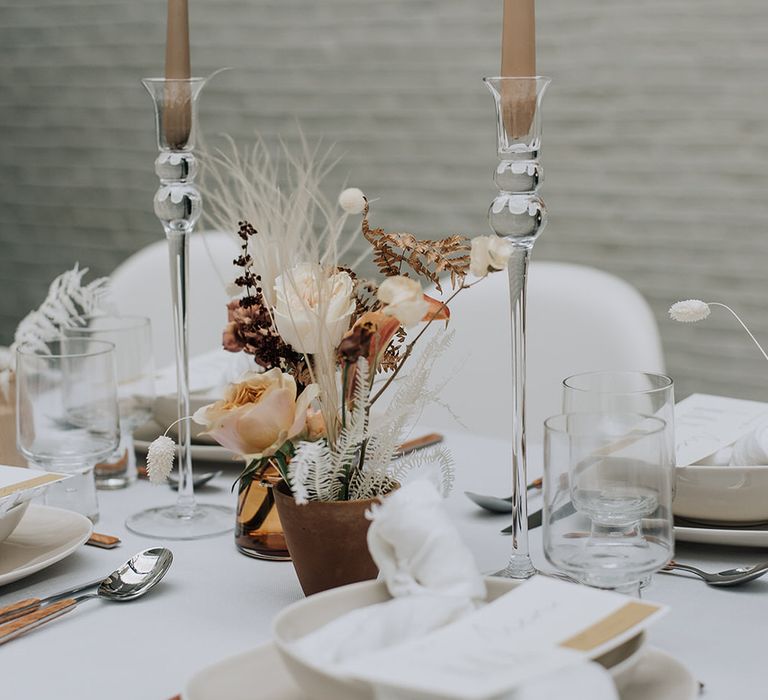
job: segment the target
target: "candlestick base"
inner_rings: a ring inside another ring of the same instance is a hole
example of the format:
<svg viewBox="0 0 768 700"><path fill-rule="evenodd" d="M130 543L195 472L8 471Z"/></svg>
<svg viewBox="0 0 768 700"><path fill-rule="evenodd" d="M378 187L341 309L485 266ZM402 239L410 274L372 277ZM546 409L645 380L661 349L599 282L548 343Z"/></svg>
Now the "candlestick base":
<svg viewBox="0 0 768 700"><path fill-rule="evenodd" d="M136 513L126 520L126 527L133 533L144 536L166 540L190 540L211 537L227 533L233 529L233 511L227 507L209 504L196 504L191 508L180 508L175 505L152 508Z"/></svg>
<svg viewBox="0 0 768 700"><path fill-rule="evenodd" d="M528 555L519 555L513 554L505 568L491 574L491 576L518 579L526 579L531 577L538 572L533 565L532 561Z"/></svg>

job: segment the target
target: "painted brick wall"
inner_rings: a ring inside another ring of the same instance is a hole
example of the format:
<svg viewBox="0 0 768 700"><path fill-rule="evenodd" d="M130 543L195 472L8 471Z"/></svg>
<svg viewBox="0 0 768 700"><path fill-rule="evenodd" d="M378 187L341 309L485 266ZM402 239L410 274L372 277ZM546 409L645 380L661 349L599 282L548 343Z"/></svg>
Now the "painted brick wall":
<svg viewBox="0 0 768 700"><path fill-rule="evenodd" d="M660 321L671 372L677 377L680 395L699 389L758 398L768 396L768 369L730 321L719 314L702 326L682 327L664 319L670 301L691 296L723 300L739 308L760 337L768 339L767 289L768 159L768 7L761 0L539 0L539 69L555 79L545 106L545 196L551 212L550 224L536 250L537 257L592 264L630 280L649 299ZM479 78L498 69L499 0L192 0L194 72L204 75L225 64L236 68L207 87L200 114L209 140L220 131L245 140L257 129L268 138L290 133L297 118L310 138L324 136L346 154L337 182L346 179L381 198L387 226L429 235L451 232L486 233L485 210L493 191L491 103ZM76 259L105 274L130 253L159 237L158 226L151 213L153 144L149 103L137 79L162 70L164 3L157 0L0 0L0 341L7 341L15 322L43 296L45 283Z"/></svg>

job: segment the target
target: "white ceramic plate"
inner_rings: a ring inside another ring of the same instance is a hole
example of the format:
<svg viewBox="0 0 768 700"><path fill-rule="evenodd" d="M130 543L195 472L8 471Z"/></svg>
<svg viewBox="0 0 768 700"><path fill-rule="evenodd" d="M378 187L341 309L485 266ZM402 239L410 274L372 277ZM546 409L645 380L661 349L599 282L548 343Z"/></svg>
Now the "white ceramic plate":
<svg viewBox="0 0 768 700"><path fill-rule="evenodd" d="M296 684L285 667L274 645L269 643L253 650L225 659L198 672L188 683L182 694L182 700L253 700L257 697L261 700L310 700ZM672 657L656 649L647 648L633 670L631 679L620 694L622 700L696 700L698 693L698 684L685 667ZM311 700L331 700L327 698L316 697Z"/></svg>
<svg viewBox="0 0 768 700"><path fill-rule="evenodd" d="M0 586L10 583L37 572L69 556L89 538L93 529L91 521L76 512L34 504L29 506L26 513L10 536L0 544Z"/></svg>
<svg viewBox="0 0 768 700"><path fill-rule="evenodd" d="M687 542L733 546L758 547L768 547L768 525L758 526L728 527L718 527L714 525L676 526L674 530L676 540Z"/></svg>
<svg viewBox="0 0 768 700"><path fill-rule="evenodd" d="M730 524L768 522L768 466L732 466L693 465L677 468L676 493L673 505L673 511L675 515L698 521Z"/></svg>

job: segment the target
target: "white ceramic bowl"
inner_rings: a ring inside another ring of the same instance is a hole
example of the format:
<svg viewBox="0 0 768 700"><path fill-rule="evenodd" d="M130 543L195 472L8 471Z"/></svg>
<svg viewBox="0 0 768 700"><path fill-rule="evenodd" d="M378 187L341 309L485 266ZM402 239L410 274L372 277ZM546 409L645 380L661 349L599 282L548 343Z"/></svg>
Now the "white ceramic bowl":
<svg viewBox="0 0 768 700"><path fill-rule="evenodd" d="M725 466L694 465L677 468L676 494L673 504L674 515L702 522L744 524L764 522L768 521L768 466Z"/></svg>
<svg viewBox="0 0 768 700"><path fill-rule="evenodd" d="M3 542L15 529L21 520L27 509L29 500L11 507L4 515L0 516L0 542Z"/></svg>
<svg viewBox="0 0 768 700"><path fill-rule="evenodd" d="M274 642L287 668L299 686L314 700L370 700L374 696L363 683L336 678L308 664L292 651L291 644L295 641L346 613L352 610L387 601L391 598L383 582L365 581L316 594L288 606L275 618L272 629ZM619 689L629 682L646 640L643 632L594 660L608 669ZM487 577L486 581L487 591L487 602L491 602L519 585L518 581L492 577Z"/></svg>

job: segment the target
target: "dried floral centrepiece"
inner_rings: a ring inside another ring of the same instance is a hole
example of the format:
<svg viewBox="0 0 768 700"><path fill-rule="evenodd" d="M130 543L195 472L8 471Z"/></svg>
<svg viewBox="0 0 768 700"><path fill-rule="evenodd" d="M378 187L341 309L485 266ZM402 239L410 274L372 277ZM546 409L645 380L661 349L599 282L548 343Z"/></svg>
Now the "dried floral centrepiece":
<svg viewBox="0 0 768 700"><path fill-rule="evenodd" d="M434 363L453 338L448 330L450 300L490 273L504 268L511 252L505 241L489 236L471 240L458 234L434 241L419 239L409 233L393 233L369 226L370 201L355 187L343 191L337 201L343 213L339 218L320 192L313 153L303 162L293 161L297 191L278 187L276 175L254 151L250 160L220 159L221 170L240 181L253 181L273 205L265 209L265 199L253 197L240 210L249 215L237 221L217 221L236 229L241 251L233 263L239 270L232 289L239 293L229 304L222 345L228 350L253 355L257 368L229 386L223 399L201 409L193 417L211 437L228 449L243 456L247 465L240 477L242 485L276 470L290 487L297 502L368 499L388 493L413 470L431 470L445 493L453 483L452 456L443 448L397 458L398 444L425 403L435 400L442 386L430 384ZM344 241L344 222L349 215L361 215L360 234L369 245L382 280L365 280L339 259L354 244L354 236ZM220 173L212 199L223 213L233 200ZM425 294L421 284L431 284L439 294L446 283L451 286L444 301ZM392 395L385 414L372 414L372 408L386 392ZM425 336L436 320L445 322L445 330ZM394 383L407 362L409 366L407 381ZM470 273L479 278L467 283Z"/></svg>

